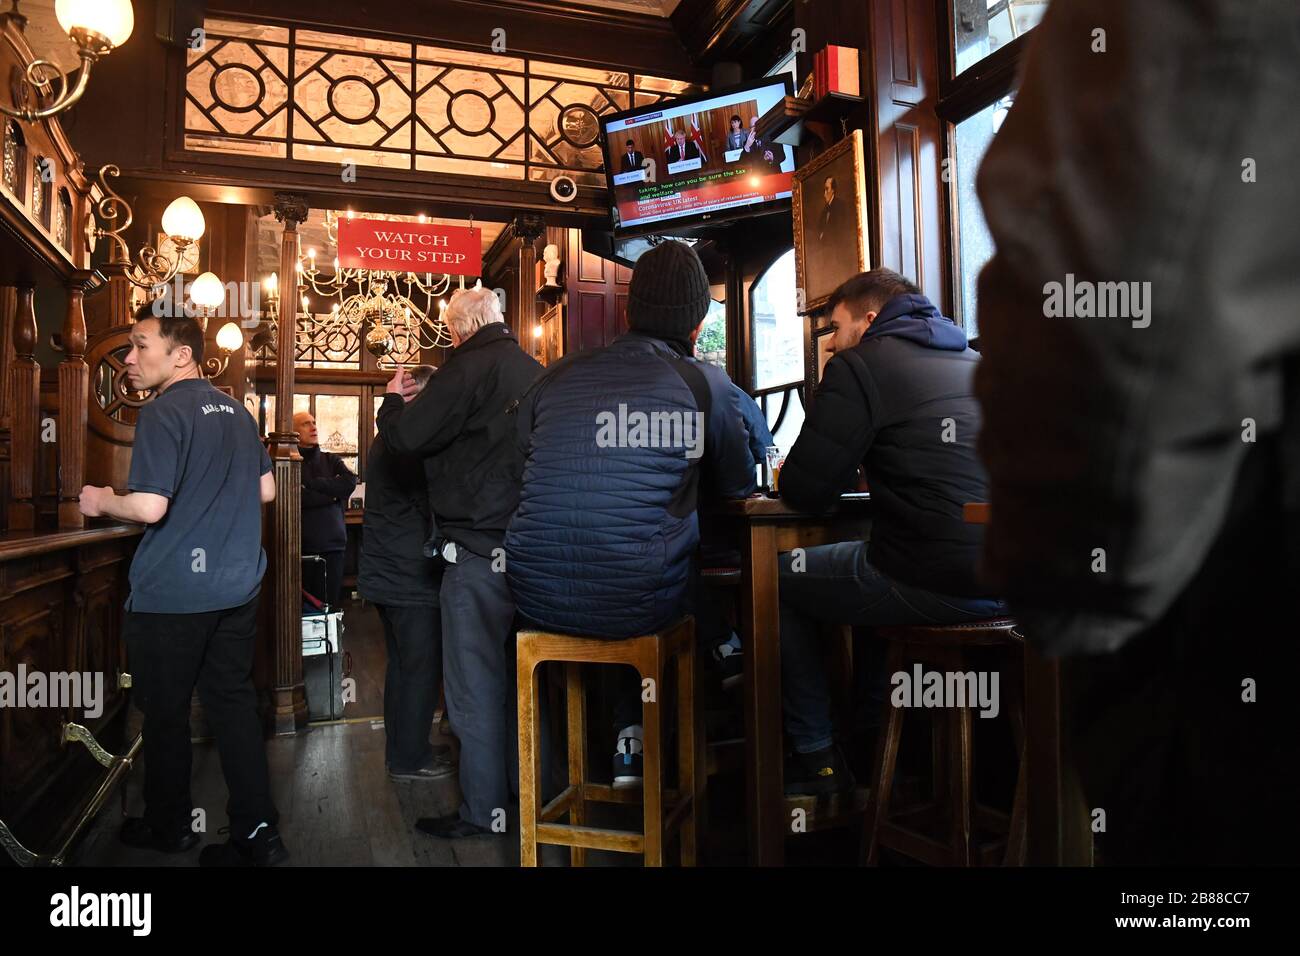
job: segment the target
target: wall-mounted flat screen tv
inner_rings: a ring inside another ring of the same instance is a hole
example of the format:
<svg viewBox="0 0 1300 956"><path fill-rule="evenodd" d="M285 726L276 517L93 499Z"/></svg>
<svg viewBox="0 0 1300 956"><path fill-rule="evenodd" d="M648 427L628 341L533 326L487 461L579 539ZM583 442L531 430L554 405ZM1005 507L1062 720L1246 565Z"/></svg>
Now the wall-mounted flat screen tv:
<svg viewBox="0 0 1300 956"><path fill-rule="evenodd" d="M755 131L758 119L792 91L789 76L774 76L728 90L662 102L602 117L601 123L614 232L619 237L649 233L674 234L722 220L789 209L795 163L794 150L778 142L764 142Z"/></svg>

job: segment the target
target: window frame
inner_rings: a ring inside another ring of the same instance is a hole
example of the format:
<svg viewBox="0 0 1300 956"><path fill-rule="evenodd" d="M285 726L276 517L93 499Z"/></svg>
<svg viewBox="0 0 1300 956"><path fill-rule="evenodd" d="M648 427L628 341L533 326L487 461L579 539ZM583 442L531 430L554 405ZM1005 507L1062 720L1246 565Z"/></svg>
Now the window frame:
<svg viewBox="0 0 1300 956"><path fill-rule="evenodd" d="M935 108L937 116L942 123L942 168L948 172L947 181L942 183L948 232L948 280L952 291L952 319L969 333L972 316L967 315L962 293L962 254L960 208L958 191L961 172L957 165L956 130L959 124L1014 92L1033 29L1020 35L958 74L953 76L955 41L955 0L936 0L938 31L937 41L941 50L939 96Z"/></svg>
<svg viewBox="0 0 1300 956"><path fill-rule="evenodd" d="M768 417L768 400L777 396L782 403L775 422L768 425L774 435L779 431L794 400L799 402L806 418L809 412L810 380L810 357L812 345L811 324L807 315L798 315L803 339L802 352L804 363L802 378L762 388L756 388L757 358L755 354L756 338L754 326L754 298L755 290L775 265L795 251L792 243L788 246L781 246L757 272L744 291L744 333L745 389L758 405L766 421ZM769 480L767 465L764 461L762 475L765 482ZM815 355L812 355L811 367L815 368Z"/></svg>

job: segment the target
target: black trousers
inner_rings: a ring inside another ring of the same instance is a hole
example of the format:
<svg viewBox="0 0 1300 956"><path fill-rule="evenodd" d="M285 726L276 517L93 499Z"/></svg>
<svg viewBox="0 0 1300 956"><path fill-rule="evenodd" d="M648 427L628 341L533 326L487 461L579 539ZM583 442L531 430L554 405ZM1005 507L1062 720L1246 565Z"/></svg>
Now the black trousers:
<svg viewBox="0 0 1300 956"><path fill-rule="evenodd" d="M384 714L386 734L386 762L392 771L411 771L420 768L432 759L431 732L442 668L442 630L439 607L431 605L406 607L376 604L383 625L388 653L384 698Z"/></svg>
<svg viewBox="0 0 1300 956"><path fill-rule="evenodd" d="M345 551L337 551L321 552L326 562L326 594L328 602L334 610L340 610L343 592L343 584Z"/></svg>
<svg viewBox="0 0 1300 956"><path fill-rule="evenodd" d="M279 817L272 802L264 739L252 679L258 598L239 607L196 614L126 613L125 632L135 703L144 714L143 732L145 819L155 828L168 832L190 828L193 805L190 791L191 761L190 703L195 686L216 739L222 768L229 792L228 812L233 836L247 836L260 822L275 824Z"/></svg>

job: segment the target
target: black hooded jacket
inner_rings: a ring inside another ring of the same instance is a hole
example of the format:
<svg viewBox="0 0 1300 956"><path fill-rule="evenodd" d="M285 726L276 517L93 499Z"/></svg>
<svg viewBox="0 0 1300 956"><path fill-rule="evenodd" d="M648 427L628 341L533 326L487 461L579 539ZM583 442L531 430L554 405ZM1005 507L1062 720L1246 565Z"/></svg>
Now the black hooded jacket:
<svg viewBox="0 0 1300 956"><path fill-rule="evenodd" d="M878 570L905 583L943 594L968 597L992 596L975 576L982 543L982 527L963 522L963 504L986 500L986 474L975 453L982 418L973 394L973 377L980 356L967 346L965 333L922 295L901 295L887 301L857 346L830 358L810 412L779 476L780 493L792 506L805 511L829 510L840 493L851 489L858 466L863 465L875 509L867 558Z"/></svg>

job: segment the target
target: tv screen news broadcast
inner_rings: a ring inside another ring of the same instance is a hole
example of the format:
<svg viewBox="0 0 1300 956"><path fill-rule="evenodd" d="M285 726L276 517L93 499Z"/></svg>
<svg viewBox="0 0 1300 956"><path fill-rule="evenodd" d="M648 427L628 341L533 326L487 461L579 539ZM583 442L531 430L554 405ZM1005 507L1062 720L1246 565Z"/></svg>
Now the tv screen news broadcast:
<svg viewBox="0 0 1300 956"><path fill-rule="evenodd" d="M763 141L756 133L757 120L792 91L789 77L769 77L735 89L653 104L602 118L606 166L615 234L624 236L649 232L667 233L699 223L776 210L789 202L795 165L794 150L780 143Z"/></svg>

